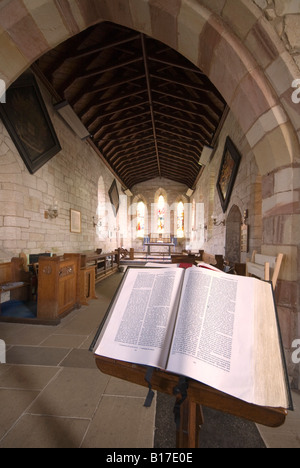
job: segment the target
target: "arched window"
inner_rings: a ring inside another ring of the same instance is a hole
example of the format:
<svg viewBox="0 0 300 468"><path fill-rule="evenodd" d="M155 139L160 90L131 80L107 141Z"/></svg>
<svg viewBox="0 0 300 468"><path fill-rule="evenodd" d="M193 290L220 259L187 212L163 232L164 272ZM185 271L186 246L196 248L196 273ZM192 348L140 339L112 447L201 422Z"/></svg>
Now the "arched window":
<svg viewBox="0 0 300 468"><path fill-rule="evenodd" d="M143 201L140 201L137 205L137 236L140 237L144 237L145 229L145 205Z"/></svg>
<svg viewBox="0 0 300 468"><path fill-rule="evenodd" d="M165 224L165 200L163 195L160 195L158 201L158 208L157 225L158 233L162 233L164 232Z"/></svg>
<svg viewBox="0 0 300 468"><path fill-rule="evenodd" d="M177 237L179 238L183 238L184 236L184 205L182 201L178 203L177 208Z"/></svg>

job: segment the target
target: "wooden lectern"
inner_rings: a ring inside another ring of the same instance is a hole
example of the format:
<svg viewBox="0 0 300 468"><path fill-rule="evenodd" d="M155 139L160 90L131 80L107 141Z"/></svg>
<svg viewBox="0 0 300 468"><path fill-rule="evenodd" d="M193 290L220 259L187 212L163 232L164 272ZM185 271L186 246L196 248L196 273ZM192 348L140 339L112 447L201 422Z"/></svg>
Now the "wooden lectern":
<svg viewBox="0 0 300 468"><path fill-rule="evenodd" d="M226 394L192 379L188 379L187 397L180 406L180 424L177 428L176 437L176 442L177 448L199 448L199 443L200 427L203 423L203 419L201 405L208 407L233 415L246 419L259 424L271 427L278 427L284 424L288 412L282 408L272 408L253 405ZM147 371L147 367L131 363L118 361L108 358L95 355L96 364L100 371L106 374L143 386L148 387L148 384L145 378ZM152 389L170 395L175 395L178 402L183 396L175 391L178 389L179 376L158 369L154 369L151 380Z"/></svg>

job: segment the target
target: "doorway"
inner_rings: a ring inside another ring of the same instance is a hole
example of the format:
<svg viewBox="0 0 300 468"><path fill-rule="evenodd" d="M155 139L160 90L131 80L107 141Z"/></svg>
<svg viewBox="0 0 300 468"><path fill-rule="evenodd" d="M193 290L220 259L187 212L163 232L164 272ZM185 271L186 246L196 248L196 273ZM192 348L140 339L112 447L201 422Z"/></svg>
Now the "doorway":
<svg viewBox="0 0 300 468"><path fill-rule="evenodd" d="M226 235L225 254L225 258L231 263L241 263L241 233L242 215L237 205L233 205L228 215L226 222Z"/></svg>

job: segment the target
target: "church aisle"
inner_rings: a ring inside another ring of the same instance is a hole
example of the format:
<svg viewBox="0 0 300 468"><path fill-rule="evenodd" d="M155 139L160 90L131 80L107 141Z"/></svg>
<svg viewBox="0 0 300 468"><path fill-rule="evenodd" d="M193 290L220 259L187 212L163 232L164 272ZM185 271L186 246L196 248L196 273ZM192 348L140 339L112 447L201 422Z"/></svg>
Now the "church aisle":
<svg viewBox="0 0 300 468"><path fill-rule="evenodd" d="M55 327L6 323L0 323L0 338L6 342L7 350L7 363L0 366L0 448L17 448L21 447L34 448L102 448L175 448L175 426L172 412L174 399L165 395L157 395L150 408L143 407L147 389L102 374L95 366L94 357L88 349L118 285L123 275L117 273L97 285L98 300L92 300L89 305L74 311L62 320L61 324ZM299 422L300 406L299 394L294 394L295 413L290 413L284 426L277 429L259 427L260 437L254 424L238 420L233 421L231 416L205 409L205 423L200 433L202 447L231 447L264 447L271 448L300 447L300 426Z"/></svg>
<svg viewBox="0 0 300 468"><path fill-rule="evenodd" d="M4 323L0 323L0 336L6 343L7 349L6 364L0 365L0 448L90 448L99 447L110 448L153 447L155 424L155 401L150 409L143 407L147 389L103 375L96 367L92 353L88 349L122 275L118 274L100 283L97 287L98 300L91 301L90 305L74 311L56 327Z"/></svg>

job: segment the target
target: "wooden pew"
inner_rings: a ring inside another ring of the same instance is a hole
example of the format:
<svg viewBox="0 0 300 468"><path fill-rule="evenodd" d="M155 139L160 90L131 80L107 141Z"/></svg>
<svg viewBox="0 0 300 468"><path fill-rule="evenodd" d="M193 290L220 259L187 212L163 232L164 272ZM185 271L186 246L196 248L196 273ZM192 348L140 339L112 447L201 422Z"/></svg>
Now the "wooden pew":
<svg viewBox="0 0 300 468"><path fill-rule="evenodd" d="M199 252L200 260L204 262L213 266L214 266L222 271L224 270L224 259L223 255L215 255L207 253L203 250L199 250Z"/></svg>
<svg viewBox="0 0 300 468"><path fill-rule="evenodd" d="M6 302L7 300L11 300L28 301L30 298L30 273L24 271L24 262L23 258L12 258L10 262L0 264L0 308L2 302Z"/></svg>
<svg viewBox="0 0 300 468"><path fill-rule="evenodd" d="M81 261L80 254L73 254L70 258L66 255L59 257L39 257L38 282L38 313L37 318L42 321L48 322L59 323L60 319L75 308L80 308L80 263Z"/></svg>
<svg viewBox="0 0 300 468"><path fill-rule="evenodd" d="M180 263L191 264L195 264L196 258L196 256L192 254L187 254L181 253L183 254L171 254L171 262L174 263Z"/></svg>
<svg viewBox="0 0 300 468"><path fill-rule="evenodd" d="M246 276L254 276L261 279L268 281L272 281L272 285L274 290L275 290L276 285L281 265L283 259L283 255L284 254L280 253L276 256L270 256L258 254L255 250L253 252L251 260L247 259L246 268Z"/></svg>
<svg viewBox="0 0 300 468"><path fill-rule="evenodd" d="M100 281L111 275L118 271L120 260L120 255L118 249L113 252L103 253L99 253L91 251L85 252L81 252L81 258L82 260L81 267L89 267L93 266L95 270L95 282L96 284Z"/></svg>
<svg viewBox="0 0 300 468"><path fill-rule="evenodd" d="M80 254L80 258L79 281L79 299L81 305L88 305L90 299L97 299L95 291L95 265L93 262L90 266L87 259L89 254L85 253L86 254ZM69 253L64 254L65 258L77 258L78 254Z"/></svg>

